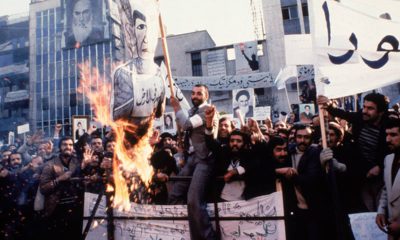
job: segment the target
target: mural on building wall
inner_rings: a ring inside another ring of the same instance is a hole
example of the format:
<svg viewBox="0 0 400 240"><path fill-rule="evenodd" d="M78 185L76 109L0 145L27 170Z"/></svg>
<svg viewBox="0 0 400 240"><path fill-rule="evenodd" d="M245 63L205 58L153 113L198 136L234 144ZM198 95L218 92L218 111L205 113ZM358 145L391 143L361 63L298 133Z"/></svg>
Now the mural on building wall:
<svg viewBox="0 0 400 240"><path fill-rule="evenodd" d="M254 72L258 72L259 70L259 63L257 53L257 41L250 41L252 42L247 42L236 44L234 45L235 51L236 61L235 59L236 67L236 74L244 74Z"/></svg>
<svg viewBox="0 0 400 240"><path fill-rule="evenodd" d="M103 41L109 37L108 22L104 13L105 3L101 0L69 0L64 2L64 23L65 25L63 35L63 48L78 48L82 46L91 44Z"/></svg>

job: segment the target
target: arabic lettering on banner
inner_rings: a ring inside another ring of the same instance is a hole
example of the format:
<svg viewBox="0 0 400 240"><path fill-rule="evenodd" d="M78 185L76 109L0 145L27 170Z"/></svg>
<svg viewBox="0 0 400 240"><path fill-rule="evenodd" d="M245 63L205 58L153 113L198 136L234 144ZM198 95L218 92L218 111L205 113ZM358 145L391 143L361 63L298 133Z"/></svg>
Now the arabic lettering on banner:
<svg viewBox="0 0 400 240"><path fill-rule="evenodd" d="M133 88L134 92L133 96L134 98L134 107L132 110L132 116L138 117L147 116L151 115L151 114L157 106L163 99L162 99L165 94L164 80L158 76L154 76L142 74L143 75L136 75L133 84L136 84Z"/></svg>
<svg viewBox="0 0 400 240"><path fill-rule="evenodd" d="M255 73L239 75L221 76L213 76L191 77L175 77L175 83L178 89L182 90L189 91L197 84L203 84L207 85L210 91L227 91L236 89L251 88L268 88L274 86L274 79L271 73L267 72L258 72L260 73ZM310 80L314 79L314 69L312 65L297 65L299 81L303 81ZM167 90L167 98L169 96Z"/></svg>
<svg viewBox="0 0 400 240"><path fill-rule="evenodd" d="M274 86L273 82L273 78L270 72L261 72L260 73L256 73L240 75L220 76L189 77L177 77L175 80L176 83L181 90L190 90L197 84L203 84L207 85L210 91L227 91L235 89L246 88L263 88L270 87Z"/></svg>
<svg viewBox="0 0 400 240"><path fill-rule="evenodd" d="M378 88L397 82L400 78L398 71L398 66L400 62L400 50L399 46L400 34L400 3L392 2L393 7L386 5L389 1L382 2L374 0L364 1L356 0L352 1L312 0L310 7L313 18L312 24L314 29L313 36L317 65L322 77L321 81L317 81L319 92L331 98L335 98L352 95ZM368 3L376 3L376 8L371 8ZM373 34L370 29L374 29Z"/></svg>
<svg viewBox="0 0 400 240"><path fill-rule="evenodd" d="M188 221L178 220L169 221L165 220L120 220L114 219L116 240L123 239L146 239L181 240L190 239ZM222 221L221 219L220 224L221 234L223 239L258 239L262 240L275 239L285 239L285 228L283 220L270 220L266 221L260 220ZM283 216L284 212L281 192L275 192L273 194L262 196L246 201L238 201L218 203L218 213L220 217L241 217L274 216ZM126 217L130 216L141 217L187 217L187 205L144 205L132 203L130 212L121 212L114 210L114 217ZM105 238L107 231L107 221L96 219L90 230L87 239L96 239ZM85 200L84 217L89 217L94 206L98 195L89 193L85 193ZM98 217L105 217L105 198L103 197L95 216ZM211 218L215 216L214 208L213 204L209 204L207 208ZM85 219L84 227L88 221Z"/></svg>

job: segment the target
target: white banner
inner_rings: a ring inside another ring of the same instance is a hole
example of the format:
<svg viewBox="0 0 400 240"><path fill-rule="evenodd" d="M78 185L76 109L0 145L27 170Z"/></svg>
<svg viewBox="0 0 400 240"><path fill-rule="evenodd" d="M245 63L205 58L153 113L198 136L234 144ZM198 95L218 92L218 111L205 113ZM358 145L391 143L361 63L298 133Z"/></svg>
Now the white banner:
<svg viewBox="0 0 400 240"><path fill-rule="evenodd" d="M337 98L371 90L395 83L400 80L400 73L399 69L400 59L399 49L400 33L400 2L388 0L341 0L340 2L331 0L310 0L310 11L315 62L318 67L321 78L317 82L319 92L331 98Z"/></svg>
<svg viewBox="0 0 400 240"><path fill-rule="evenodd" d="M189 240L190 236L188 222L180 220L176 221L158 220L115 220L115 240L130 239L138 239L149 240L154 239L173 240L177 239L182 240ZM253 221L222 221L221 219L220 224L222 239L254 239L273 240L286 239L284 220ZM284 216L283 202L281 192L276 192L269 195L262 196L246 201L238 201L218 203L219 217ZM130 212L120 212L114 209L114 217L187 217L187 205L144 205L132 203ZM86 239L91 240L105 239L107 232L107 221L96 219L93 224ZM94 206L98 195L89 193L85 193L84 217L89 217ZM106 212L105 198L103 196L95 216L98 217L106 217ZM207 208L211 218L215 216L214 208L213 204L209 204ZM85 219L84 227L88 221Z"/></svg>
<svg viewBox="0 0 400 240"><path fill-rule="evenodd" d="M246 74L240 75L218 76L187 77L177 77L175 80L177 86L182 90L191 90L197 84L203 84L207 85L210 91L227 91L235 89L246 88L263 88L270 87L274 86L273 78L270 72L262 72L258 73Z"/></svg>
<svg viewBox="0 0 400 240"><path fill-rule="evenodd" d="M29 124L30 123L28 123L21 125L17 126L17 132L18 134L22 134L30 131Z"/></svg>
<svg viewBox="0 0 400 240"><path fill-rule="evenodd" d="M307 64L312 65L314 62L314 57L312 51L313 51L312 44L312 39L310 34L291 34L284 36L285 45L286 65L302 65Z"/></svg>
<svg viewBox="0 0 400 240"><path fill-rule="evenodd" d="M385 240L387 239L387 235L379 229L375 222L375 220L377 213L375 212L367 212L365 213L349 214L350 221L355 240Z"/></svg>

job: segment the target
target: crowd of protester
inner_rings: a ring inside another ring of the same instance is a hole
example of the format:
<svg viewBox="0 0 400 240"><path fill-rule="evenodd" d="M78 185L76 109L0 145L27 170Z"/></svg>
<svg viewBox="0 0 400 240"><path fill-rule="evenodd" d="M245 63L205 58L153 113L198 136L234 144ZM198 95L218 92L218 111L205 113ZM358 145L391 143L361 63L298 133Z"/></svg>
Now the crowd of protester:
<svg viewBox="0 0 400 240"><path fill-rule="evenodd" d="M312 118L311 124L295 123L279 120L273 123L270 119L258 122L250 118L238 129L229 117L219 115L215 106L206 104L208 93L206 86L198 85L192 91L192 102L196 109L182 120L180 115L182 111L174 100L170 101L177 115L179 130L176 135L155 130L150 140L154 152L149 160L154 169L154 175L150 185L140 184L131 192L131 201L146 204L188 204L189 215L195 214L196 218L190 224L192 239L219 239L214 233L208 232L209 222L208 215L200 210L203 202L245 200L276 191L276 181L282 182L287 228L287 239L354 239L349 223L348 214L369 211L374 212L378 210L377 224L397 240L400 234L399 220L390 218L392 213L387 213L385 203L381 196L382 187L386 184L384 176L384 158L391 152L398 152L400 147L388 141L387 130L395 127L400 132L398 107L389 110L387 98L379 93L372 93L365 96L362 109L357 112L344 111L323 95L314 100L329 113L325 118L327 122L328 148L322 149L321 132L318 115ZM61 135L63 125L55 125L54 136L46 139L41 131L29 136L23 144L2 146L0 169L0 234L2 239L79 239L82 232L84 192L100 193L105 190L107 182L112 184L112 169L115 143L113 133L90 127L76 142L70 137ZM194 181L169 181L172 176L193 176ZM198 114L201 124L196 125L193 119ZM391 170L395 177L399 168L399 164ZM383 192L390 196L385 186ZM393 220L398 224L392 226ZM400 212L398 206L395 211Z"/></svg>

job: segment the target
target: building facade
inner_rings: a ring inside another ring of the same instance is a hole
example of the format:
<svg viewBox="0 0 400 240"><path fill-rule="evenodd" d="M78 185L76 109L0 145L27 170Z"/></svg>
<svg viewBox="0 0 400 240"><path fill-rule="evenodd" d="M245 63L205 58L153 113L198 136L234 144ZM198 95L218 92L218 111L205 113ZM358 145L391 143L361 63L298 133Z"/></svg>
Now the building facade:
<svg viewBox="0 0 400 240"><path fill-rule="evenodd" d="M28 31L29 25L28 18L28 14L16 15L0 17L0 123L0 142L8 143L8 135L10 131L17 135L17 126L28 123L29 119L29 59L29 36Z"/></svg>
<svg viewBox="0 0 400 240"><path fill-rule="evenodd" d="M71 116L76 115L84 115L93 116L93 112L85 94L77 91L80 80L80 68L82 64L86 64L99 70L102 75L110 75L112 66L115 61L112 39L110 35L109 18L105 1L100 1L97 7L99 15L96 20L101 23L103 36L95 41L72 46L68 40L71 29L73 5L78 1L56 0L32 2L30 8L30 59L30 107L30 116L33 129L43 129L45 133L50 135L54 128L55 124L60 123L64 125L64 134L70 134ZM98 85L104 78L90 80L93 86Z"/></svg>

